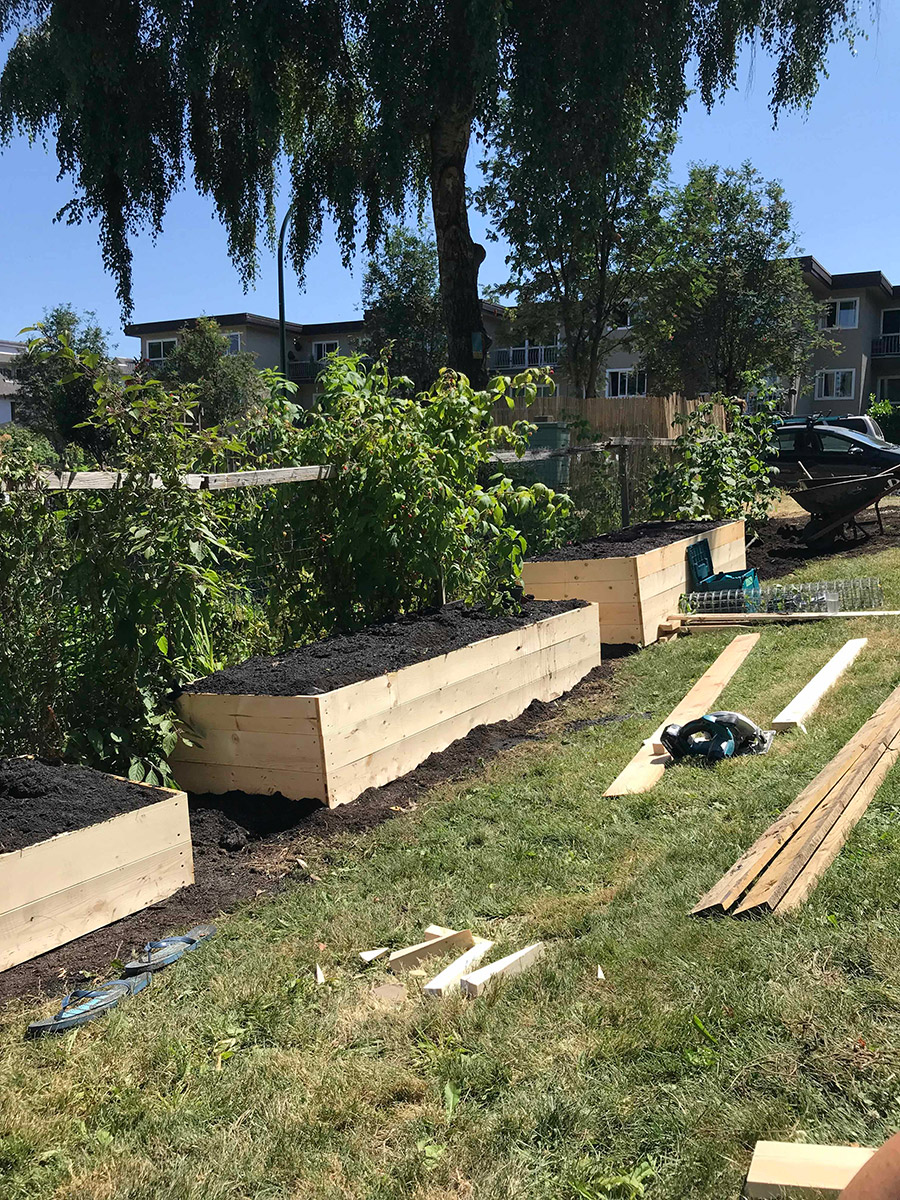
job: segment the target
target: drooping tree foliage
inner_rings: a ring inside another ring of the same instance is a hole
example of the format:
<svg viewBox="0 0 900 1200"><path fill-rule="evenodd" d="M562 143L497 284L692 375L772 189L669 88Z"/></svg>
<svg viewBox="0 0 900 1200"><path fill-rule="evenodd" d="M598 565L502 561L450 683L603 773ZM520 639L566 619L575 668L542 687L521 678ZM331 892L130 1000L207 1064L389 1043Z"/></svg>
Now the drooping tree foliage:
<svg viewBox="0 0 900 1200"><path fill-rule="evenodd" d="M686 185L672 190L652 251L633 331L634 341L657 386L691 396L717 390L731 396L747 391L753 375L772 373L791 382L808 374L814 348L832 344L818 326L821 308L802 279L790 204L777 181L767 181L748 163L737 169L723 169L715 165L693 165Z"/></svg>
<svg viewBox="0 0 900 1200"><path fill-rule="evenodd" d="M696 60L699 91L708 104L735 80L738 51L751 37L774 55L773 108L804 102L814 93L829 44L853 29L857 0L518 0L268 0L0 0L0 36L18 33L0 79L0 139L19 131L54 144L62 172L73 178L76 195L63 211L66 220L98 219L104 259L116 277L123 309L130 311L131 279L130 237L142 228L161 229L168 202L190 172L199 191L210 196L227 231L230 253L247 280L256 273L258 233L272 232L280 158L286 155L293 211L288 249L298 273L320 238L324 211L331 212L347 259L362 233L371 250L411 192L432 201L450 365L482 379L484 334L476 280L483 253L469 231L465 171L470 138L494 128L500 96L507 97L510 121L547 146L563 113L573 133L592 144L615 136L636 92L644 92L662 117L675 117L683 105L686 70Z"/></svg>
<svg viewBox="0 0 900 1200"><path fill-rule="evenodd" d="M441 313L436 248L433 241L399 225L389 231L381 248L369 259L363 279L362 296L366 322L365 353L376 358L386 346L391 345L390 364L392 371L411 380L415 391L421 391L434 384L442 366L446 365L446 337Z"/></svg>

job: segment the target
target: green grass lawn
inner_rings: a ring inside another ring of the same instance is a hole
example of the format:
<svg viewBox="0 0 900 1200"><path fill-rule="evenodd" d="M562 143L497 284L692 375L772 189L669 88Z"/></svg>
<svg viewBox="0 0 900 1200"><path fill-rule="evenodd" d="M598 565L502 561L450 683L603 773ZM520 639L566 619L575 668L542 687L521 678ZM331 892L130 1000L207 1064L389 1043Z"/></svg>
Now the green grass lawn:
<svg viewBox="0 0 900 1200"><path fill-rule="evenodd" d="M876 1144L900 1127L900 771L895 771L805 907L786 919L696 921L687 910L863 722L899 680L898 621L875 619L767 628L720 702L765 724L848 637L867 635L870 643L802 735L781 735L768 757L674 770L649 794L606 799L602 792L647 735L733 635L702 634L654 647L623 662L604 701L570 701L550 725L548 740L524 745L425 796L417 808L364 835L298 848L320 882L300 882L222 922L219 936L109 1018L53 1041L22 1043L23 1026L36 1013L14 1004L0 1014L0 1194L4 1200L245 1200L343 1198L500 1198L722 1200L737 1196L757 1138ZM388 973L359 964L359 949L412 943L429 922L472 929L497 941L497 955L543 938L549 946L544 962L481 1001L425 1002L414 979L399 1004L372 994ZM889 607L900 607L900 550L828 564L826 574L876 574L884 580ZM564 725L578 718L649 711L654 715L565 732ZM323 987L313 981L317 960L329 979Z"/></svg>

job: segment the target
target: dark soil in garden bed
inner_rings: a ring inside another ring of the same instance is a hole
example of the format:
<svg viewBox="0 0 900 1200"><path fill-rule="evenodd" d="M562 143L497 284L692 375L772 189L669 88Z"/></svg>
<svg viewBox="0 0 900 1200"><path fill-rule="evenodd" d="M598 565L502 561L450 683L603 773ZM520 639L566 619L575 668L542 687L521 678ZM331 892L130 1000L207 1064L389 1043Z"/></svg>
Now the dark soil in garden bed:
<svg viewBox="0 0 900 1200"><path fill-rule="evenodd" d="M89 768L53 762L44 759L0 758L0 853L22 849L61 833L75 831L166 798L166 793L128 782Z"/></svg>
<svg viewBox="0 0 900 1200"><path fill-rule="evenodd" d="M480 606L468 608L459 603L368 627L352 634L336 636L273 656L260 656L224 669L189 685L184 691L195 693L282 696L315 695L379 676L504 633L511 632L535 622L583 606L583 600L539 601L526 600L518 613L492 614Z"/></svg>
<svg viewBox="0 0 900 1200"><path fill-rule="evenodd" d="M675 522L647 522L604 534L588 540L563 546L536 556L532 561L565 561L599 559L633 556L668 545L687 537L706 532L726 523L722 521L679 521Z"/></svg>
<svg viewBox="0 0 900 1200"><path fill-rule="evenodd" d="M855 542L837 541L828 547L808 548L799 537L799 532L805 522L802 518L775 518L767 521L760 531L759 538L747 546L747 566L756 568L762 582L786 575L810 563L819 561L823 563L823 579L831 578L827 568L828 562L836 557L853 557L900 546L900 507L887 507L882 512L884 534L880 532L876 524L868 528L869 538ZM864 514L867 521L872 514Z"/></svg>
<svg viewBox="0 0 900 1200"><path fill-rule="evenodd" d="M477 728L402 778L380 788L370 788L350 804L333 809L266 796L190 796L195 883L156 905L0 974L0 1003L17 996L59 995L89 980L114 978L122 964L146 942L205 923L253 899L279 891L289 875L291 886L315 885L316 879L297 861L334 837L361 832L411 810L429 788L477 770L484 761L519 744L545 739L550 721L559 716L564 699L589 699L600 708L607 701L613 668L607 664L597 668L561 700L548 703L536 701L515 720Z"/></svg>

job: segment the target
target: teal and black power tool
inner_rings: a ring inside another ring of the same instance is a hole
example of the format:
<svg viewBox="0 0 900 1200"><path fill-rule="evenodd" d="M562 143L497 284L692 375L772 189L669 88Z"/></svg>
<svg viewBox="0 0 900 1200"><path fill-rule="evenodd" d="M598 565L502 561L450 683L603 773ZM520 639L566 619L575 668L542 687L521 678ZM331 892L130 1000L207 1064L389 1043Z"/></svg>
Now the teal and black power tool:
<svg viewBox="0 0 900 1200"><path fill-rule="evenodd" d="M660 734L661 743L675 761L690 757L712 763L741 754L759 754L767 752L774 736L772 731L764 731L742 714L728 711L719 711L710 713L682 725L672 724L665 727Z"/></svg>

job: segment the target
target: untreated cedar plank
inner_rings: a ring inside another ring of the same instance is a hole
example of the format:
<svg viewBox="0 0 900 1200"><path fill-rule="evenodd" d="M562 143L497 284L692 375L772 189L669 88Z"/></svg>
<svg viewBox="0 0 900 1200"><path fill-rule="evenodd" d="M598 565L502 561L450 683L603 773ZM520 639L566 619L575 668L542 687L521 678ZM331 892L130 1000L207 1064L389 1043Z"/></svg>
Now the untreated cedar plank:
<svg viewBox="0 0 900 1200"><path fill-rule="evenodd" d="M631 623L615 624L605 624L601 622L600 631L601 643L609 645L626 644L639 645L643 639L643 629L639 621Z"/></svg>
<svg viewBox="0 0 900 1200"><path fill-rule="evenodd" d="M637 606L638 594L636 587L626 582L605 583L571 580L544 584L540 586L540 594L537 598L547 600L579 599L599 604L602 608L606 607L621 608L627 606ZM526 584L526 591L532 590Z"/></svg>
<svg viewBox="0 0 900 1200"><path fill-rule="evenodd" d="M424 986L423 994L432 998L439 998L459 989L460 980L481 962L494 946L495 942L481 938L476 938L474 946L467 950L453 962Z"/></svg>
<svg viewBox="0 0 900 1200"><path fill-rule="evenodd" d="M805 732L804 721L815 711L826 692L830 690L854 661L867 643L867 638L849 639L815 675L774 719L770 726L777 731L782 731L799 728Z"/></svg>
<svg viewBox="0 0 900 1200"><path fill-rule="evenodd" d="M316 799L326 801L325 778L323 772L306 772L210 763L200 763L173 761L170 765L175 778L184 789L190 792L220 794L235 790L252 795L268 795L279 793L292 800Z"/></svg>
<svg viewBox="0 0 900 1200"><path fill-rule="evenodd" d="M339 768L445 721L470 708L474 697L478 697L478 703L485 704L520 687L538 683L544 678L596 654L599 663L598 631L595 626L592 631L509 662L501 670L495 668L434 691L430 694L363 719L346 731L329 731L326 750L327 768Z"/></svg>
<svg viewBox="0 0 900 1200"><path fill-rule="evenodd" d="M581 608L541 620L517 630L486 639L376 678L336 689L320 697L322 726L326 738L336 729L352 727L358 720L428 695L437 689L503 665L517 658L584 633L591 633L597 629L597 612L591 604Z"/></svg>
<svg viewBox="0 0 900 1200"><path fill-rule="evenodd" d="M645 577L674 564L682 560L686 562L686 551L689 546L705 539L709 541L711 530L686 537L670 544L637 556L638 576L641 581ZM714 540L716 548L722 543L744 537L744 522L727 523L733 526L734 530L733 536L722 535ZM713 549L713 542L711 542L711 553Z"/></svg>
<svg viewBox="0 0 900 1200"><path fill-rule="evenodd" d="M774 911L780 915L794 910L804 901L837 856L853 829L868 808L875 794L900 756L900 739L895 739L873 773L871 786L859 789L851 801L844 809L803 869L775 906Z"/></svg>
<svg viewBox="0 0 900 1200"><path fill-rule="evenodd" d="M755 1146L743 1193L747 1200L786 1200L790 1195L799 1198L805 1193L819 1200L838 1196L875 1152L872 1148L835 1146L759 1141Z"/></svg>
<svg viewBox="0 0 900 1200"><path fill-rule="evenodd" d="M190 844L181 844L102 874L0 915L0 970L4 970L145 908L166 898L193 881Z"/></svg>
<svg viewBox="0 0 900 1200"><path fill-rule="evenodd" d="M524 562L522 577L526 592L533 586L562 582L576 577L584 581L616 582L631 583L636 579L635 556L618 556L602 558L581 560L556 560L540 562Z"/></svg>
<svg viewBox="0 0 900 1200"><path fill-rule="evenodd" d="M509 978L520 974L543 956L545 949L543 942L538 942L513 953L503 958L478 969L462 977L460 984L462 992L471 997L477 997L483 994L490 984L502 978Z"/></svg>
<svg viewBox="0 0 900 1200"><path fill-rule="evenodd" d="M651 736L644 743L631 761L616 778L604 794L608 797L647 791L662 777L669 758L668 754L660 754L655 749L660 733L666 725L674 723L681 724L708 711L726 685L730 681L758 640L759 634L754 633L735 637Z"/></svg>
<svg viewBox="0 0 900 1200"><path fill-rule="evenodd" d="M179 710L185 721L211 728L226 728L230 726L217 723L229 717L251 716L261 719L289 720L318 718L320 696L269 696L245 695L222 695L210 693L183 693L178 700Z"/></svg>
<svg viewBox="0 0 900 1200"><path fill-rule="evenodd" d="M861 610L842 612L749 613L698 613L694 614L672 613L669 618L687 625L702 625L729 624L736 620L753 624L788 623L824 620L837 620L853 618L886 618L900 617L900 610Z"/></svg>
<svg viewBox="0 0 900 1200"><path fill-rule="evenodd" d="M469 929L453 931L395 951L389 956L388 963L389 968L395 971L411 969L426 958L440 955L449 949L473 947L475 939Z"/></svg>
<svg viewBox="0 0 900 1200"><path fill-rule="evenodd" d="M0 912L9 911L40 900L48 895L79 884L92 877L182 844L190 847L190 830L186 795L182 792L168 792L167 798L82 829L64 833L16 851L0 854Z"/></svg>
<svg viewBox="0 0 900 1200"><path fill-rule="evenodd" d="M353 799L368 787L379 786L411 770L432 753L442 750L477 726L510 719L519 715L535 698L547 702L571 688L597 665L597 659L592 655L588 659L552 674L544 679L506 693L485 704L476 704L468 710L357 761L328 772L329 804L333 807Z"/></svg>
<svg viewBox="0 0 900 1200"><path fill-rule="evenodd" d="M834 786L873 744L885 736L892 737L894 732L890 724L900 713L900 686L886 699L850 740L822 769L778 819L768 827L752 845L698 902L691 912L695 915L712 910L729 910L793 834L805 823Z"/></svg>
<svg viewBox="0 0 900 1200"><path fill-rule="evenodd" d="M170 761L193 762L213 762L224 765L253 766L276 769L322 771L324 767L321 745L318 735L297 735L285 732L265 733L213 730L209 730L197 736L197 742L191 746L180 740L173 753Z"/></svg>

